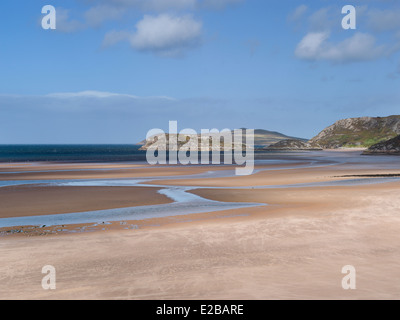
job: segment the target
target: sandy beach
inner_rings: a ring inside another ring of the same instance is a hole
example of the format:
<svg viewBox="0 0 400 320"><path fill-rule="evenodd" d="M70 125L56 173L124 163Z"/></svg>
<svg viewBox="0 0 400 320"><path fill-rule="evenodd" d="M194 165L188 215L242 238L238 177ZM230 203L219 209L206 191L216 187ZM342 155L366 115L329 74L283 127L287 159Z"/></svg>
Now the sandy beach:
<svg viewBox="0 0 400 320"><path fill-rule="evenodd" d="M264 300L400 300L400 1L378 0L350 3L327 1L163 0L80 0L66 1L2 1L0 119L0 300L134 300L133 318L143 311L152 317L240 316L247 319L271 315ZM245 300L257 300L258 310Z"/></svg>
<svg viewBox="0 0 400 320"><path fill-rule="evenodd" d="M98 164L92 167L86 164L44 164L0 166L0 204L0 299L400 299L400 248L399 182L400 166L397 157L360 157L357 151L301 154L289 163L259 162L253 175L240 177L232 176L233 166L193 166L153 167L144 165ZM100 210L111 219L94 223L36 226L29 225L1 226L2 221L12 218L76 213L89 215ZM180 215L167 214L148 218L111 220L114 214L131 207L137 210L151 208L161 209L178 203ZM41 268L46 265L55 266L57 273L57 290L43 290ZM353 265L357 272L357 289L345 291L340 284L344 275L341 271L344 265ZM206 208L193 214L192 202ZM9 181L21 181L27 184L7 185ZM221 204L240 205L226 210ZM206 211L211 204L214 211Z"/></svg>

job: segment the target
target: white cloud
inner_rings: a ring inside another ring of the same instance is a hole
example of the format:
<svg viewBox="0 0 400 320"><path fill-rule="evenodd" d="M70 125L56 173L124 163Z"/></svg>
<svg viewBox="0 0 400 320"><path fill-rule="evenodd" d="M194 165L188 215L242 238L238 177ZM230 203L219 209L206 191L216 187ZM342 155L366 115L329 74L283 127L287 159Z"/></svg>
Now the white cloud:
<svg viewBox="0 0 400 320"><path fill-rule="evenodd" d="M122 97L139 98L137 97L132 95L124 94L112 93L108 92L96 91L84 91L80 92L74 92L58 93L54 93L46 95L48 97L65 99L66 98L86 97L89 98L101 98L118 97Z"/></svg>
<svg viewBox="0 0 400 320"><path fill-rule="evenodd" d="M320 54L321 48L325 41L328 39L329 35L327 32L321 32L319 33L310 33L305 36L300 42L297 47L295 51L296 57L303 59L316 59Z"/></svg>
<svg viewBox="0 0 400 320"><path fill-rule="evenodd" d="M290 14L289 13L288 19L289 21L294 22L299 20L302 19L308 10L308 7L305 5L303 4L299 6Z"/></svg>
<svg viewBox="0 0 400 320"><path fill-rule="evenodd" d="M44 97L64 99L81 98L95 98L99 99L116 98L126 98L140 100L148 100L150 99L175 101L177 99L166 96L143 97L138 96L129 94L113 93L111 92L87 90L88 91L75 92L53 93L45 95Z"/></svg>
<svg viewBox="0 0 400 320"><path fill-rule="evenodd" d="M322 31L329 30L337 21L341 22L340 18L335 21L332 17L332 12L331 8L322 8L310 15L308 19L309 26L310 30L315 31Z"/></svg>
<svg viewBox="0 0 400 320"><path fill-rule="evenodd" d="M130 40L133 47L140 50L160 51L162 52L180 49L191 45L195 42L197 42L201 34L202 24L189 16L178 17L167 14L163 14L156 16L145 15L143 19L136 24L137 31Z"/></svg>
<svg viewBox="0 0 400 320"><path fill-rule="evenodd" d="M112 31L106 34L103 41L104 46L112 45L120 41L128 40L131 46L138 51L149 51L164 56L177 56L183 54L186 50L200 44L202 29L202 23L196 20L191 15L177 16L166 14L161 14L156 16L146 15L136 25L136 30L132 35L124 31Z"/></svg>
<svg viewBox="0 0 400 320"><path fill-rule="evenodd" d="M368 27L370 27L373 31L378 32L382 32L387 31L396 30L400 29L400 9L388 9L384 10L376 9L370 9L367 13L366 18L368 22Z"/></svg>
<svg viewBox="0 0 400 320"><path fill-rule="evenodd" d="M341 26L341 11L339 7L335 7L331 6L321 8L315 11L311 12L309 7L303 4L296 8L293 12L289 13L287 18L288 22L294 24L296 28L303 27L311 32L317 32L326 31L331 29L336 26Z"/></svg>
<svg viewBox="0 0 400 320"><path fill-rule="evenodd" d="M126 11L124 8L116 6L104 5L100 5L92 7L90 9L85 12L85 16L87 23L91 26L97 26L101 25L104 21L112 20L116 20L120 18L124 15Z"/></svg>
<svg viewBox="0 0 400 320"><path fill-rule="evenodd" d="M388 50L383 46L378 46L376 43L376 39L372 35L363 33L356 33L351 37L337 43L330 42L329 39L330 36L328 32L313 32L307 34L300 42L295 50L295 54L298 58L302 59L315 61L320 60L325 60L333 62L339 62L344 63L349 62L373 60L388 54Z"/></svg>
<svg viewBox="0 0 400 320"><path fill-rule="evenodd" d="M57 9L56 7L56 30L59 31L68 33L73 32L80 30L84 28L84 24L78 20L74 20L70 18L70 10L58 7Z"/></svg>

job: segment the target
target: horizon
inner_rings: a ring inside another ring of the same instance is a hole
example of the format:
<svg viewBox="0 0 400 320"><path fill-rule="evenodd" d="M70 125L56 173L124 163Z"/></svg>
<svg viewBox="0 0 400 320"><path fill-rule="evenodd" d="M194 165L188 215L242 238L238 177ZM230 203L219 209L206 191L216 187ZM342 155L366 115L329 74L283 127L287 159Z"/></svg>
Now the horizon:
<svg viewBox="0 0 400 320"><path fill-rule="evenodd" d="M343 1L331 4L323 0L274 2L238 0L222 0L217 3L205 0L170 1L163 3L138 0L131 3L71 0L66 1L54 0L50 2L57 10L57 30L43 30L40 23L44 15L40 10L48 3L40 0L24 4L24 11L17 2L6 3L0 21L1 27L13 26L13 32L2 35L1 63L2 85L0 92L0 145L53 144L121 144L134 145L144 139L148 131L154 128L167 129L169 120L177 120L183 128L258 128L308 140L340 119L364 117L385 117L396 114L400 104L400 21L400 3L393 0L385 1L371 0L366 3L359 0L352 1L357 13L357 25L355 30L342 29L342 7L350 3Z"/></svg>
<svg viewBox="0 0 400 320"><path fill-rule="evenodd" d="M60 143L37 143L33 142L29 143L11 143L13 144L5 143L0 143L0 146L6 146L29 145L45 145L49 146L54 145L56 146L61 145L115 145L123 145L136 146L142 145L143 142L147 140L145 138L137 142L131 143L120 143L122 142L104 143L101 142L95 143L90 142L82 143L77 142L73 143L66 142ZM288 136L288 138L296 138L306 140L311 140L323 131L323 129L316 134L310 138L306 137L294 136L289 136L283 132L275 131L268 130L268 129L257 128L253 131L260 131L258 130L267 131L273 133L282 134L280 135ZM400 115L393 114L386 116L364 116L349 118L345 118L336 120L332 125L338 121L349 119L368 118L382 118L395 117L399 117ZM245 130L251 128L246 128L242 127L237 129ZM165 134L169 134L168 130ZM232 131L236 129L232 129Z"/></svg>

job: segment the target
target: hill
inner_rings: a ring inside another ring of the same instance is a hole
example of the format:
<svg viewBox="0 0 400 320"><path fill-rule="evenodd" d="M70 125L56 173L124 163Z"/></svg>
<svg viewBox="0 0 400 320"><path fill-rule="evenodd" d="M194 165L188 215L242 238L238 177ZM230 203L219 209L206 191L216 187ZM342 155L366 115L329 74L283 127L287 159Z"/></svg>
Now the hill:
<svg viewBox="0 0 400 320"><path fill-rule="evenodd" d="M261 129L257 129L255 130L254 131L254 145L257 146L262 146L260 147L268 146L283 140L292 139L299 140L305 142L308 140L306 139L288 136L278 132L265 130ZM143 146L148 145L147 141L143 140L136 144ZM245 143L245 141L242 142Z"/></svg>
<svg viewBox="0 0 400 320"><path fill-rule="evenodd" d="M332 125L323 130L316 136L309 141L312 146L327 149L345 147L363 147L367 148L380 142L389 140L400 134L400 115L394 115L387 117L373 117L351 118L337 121Z"/></svg>
<svg viewBox="0 0 400 320"><path fill-rule="evenodd" d="M256 129L254 132L255 137L254 138L254 144L258 146L268 146L277 143L277 142L290 139L295 140L306 142L308 140L301 138L288 136L281 133L275 131L271 131L260 129Z"/></svg>

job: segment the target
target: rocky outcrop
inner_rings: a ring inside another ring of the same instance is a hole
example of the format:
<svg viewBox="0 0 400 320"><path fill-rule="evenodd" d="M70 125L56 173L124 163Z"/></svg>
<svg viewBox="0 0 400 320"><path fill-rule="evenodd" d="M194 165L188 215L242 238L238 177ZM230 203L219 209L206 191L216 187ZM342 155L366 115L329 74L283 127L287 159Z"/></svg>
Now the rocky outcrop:
<svg viewBox="0 0 400 320"><path fill-rule="evenodd" d="M286 139L264 148L264 150L294 150L292 151L299 150L297 151L306 150L310 151L315 150L321 150L321 148L317 148L312 146L310 143L299 140L293 139Z"/></svg>
<svg viewBox="0 0 400 320"><path fill-rule="evenodd" d="M344 147L363 147L367 148L377 143L391 139L400 134L400 115L393 115L395 116L383 117L371 117L353 118L340 120L325 129L309 141L312 146L319 147L326 149L332 149Z"/></svg>
<svg viewBox="0 0 400 320"><path fill-rule="evenodd" d="M373 154L395 154L400 155L400 134L399 136L384 142L378 143L372 146L362 153L368 155Z"/></svg>
<svg viewBox="0 0 400 320"><path fill-rule="evenodd" d="M201 135L185 135L186 137L185 141L179 141L176 134L165 134L165 140L163 135L157 135L150 138L139 150L148 150L149 147L156 143L157 143L157 150L164 150L179 151L183 147L188 149L202 151L202 139ZM215 142L213 144L213 138L212 133L208 138L208 151L222 151L229 148L233 150L242 150L246 149L246 144L233 142L231 143L225 143L223 139L220 139L219 143L214 137ZM170 146L170 139L177 142L175 145ZM217 138L219 138L219 134Z"/></svg>

